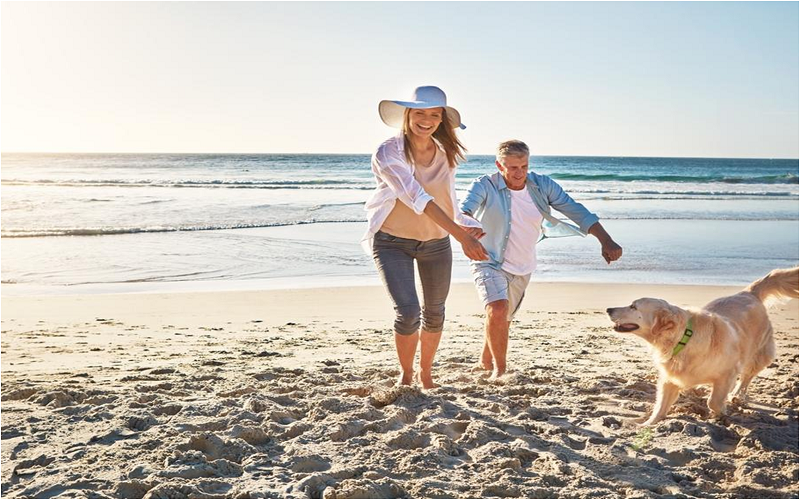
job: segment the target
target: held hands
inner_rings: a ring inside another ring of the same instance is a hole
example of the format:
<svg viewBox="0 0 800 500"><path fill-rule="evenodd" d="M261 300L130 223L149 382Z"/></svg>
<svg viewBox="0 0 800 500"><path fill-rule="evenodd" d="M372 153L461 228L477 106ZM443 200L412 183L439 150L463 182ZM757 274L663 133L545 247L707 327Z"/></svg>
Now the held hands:
<svg viewBox="0 0 800 500"><path fill-rule="evenodd" d="M481 239L486 233L481 228L473 227L461 226L461 228L471 236L477 239Z"/></svg>
<svg viewBox="0 0 800 500"><path fill-rule="evenodd" d="M427 204L423 212L430 217L441 227L449 233L461 244L465 255L472 260L480 261L484 260L488 260L488 254L483 246L468 228L461 226L455 223L452 218L452 214L448 215L443 212L432 199Z"/></svg>
<svg viewBox="0 0 800 500"><path fill-rule="evenodd" d="M467 235L463 242L461 241L462 248L465 255L472 260L479 261L488 260L488 255L482 244L473 236Z"/></svg>
<svg viewBox="0 0 800 500"><path fill-rule="evenodd" d="M462 230L466 233L465 237L458 241L461 243L464 254L472 260L479 261L488 260L488 256L482 244L478 240L486 234L481 228L473 227L460 226Z"/></svg>

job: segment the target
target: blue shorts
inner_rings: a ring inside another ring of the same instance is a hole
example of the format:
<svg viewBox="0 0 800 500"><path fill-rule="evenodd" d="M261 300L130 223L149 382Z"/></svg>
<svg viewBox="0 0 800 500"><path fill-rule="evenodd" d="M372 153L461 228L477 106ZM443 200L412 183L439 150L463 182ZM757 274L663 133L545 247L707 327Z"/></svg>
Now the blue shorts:
<svg viewBox="0 0 800 500"><path fill-rule="evenodd" d="M485 306L493 302L501 300L505 300L509 301L508 316L507 320L511 321L518 310L525 295L526 289L530 281L531 274L523 275L514 275L503 270L499 270L486 266L472 266L473 279L474 279L479 296Z"/></svg>

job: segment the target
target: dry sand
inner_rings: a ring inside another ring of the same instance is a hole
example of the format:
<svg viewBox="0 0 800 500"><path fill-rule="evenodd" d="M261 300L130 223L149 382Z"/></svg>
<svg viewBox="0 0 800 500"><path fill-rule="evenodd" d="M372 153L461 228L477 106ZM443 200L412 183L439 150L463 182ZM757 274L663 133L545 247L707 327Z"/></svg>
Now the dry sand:
<svg viewBox="0 0 800 500"><path fill-rule="evenodd" d="M482 345L482 311L471 284L455 285L448 303L448 322L435 367L440 389L392 388L397 372L390 328L392 312L383 290L371 287L287 291L76 296L2 299L2 497L174 498L579 497L751 497L794 498L798 497L798 302L792 301L771 311L779 350L775 362L753 381L750 406L732 408L730 417L711 421L705 406L706 388L684 392L666 420L648 429L631 422L652 407L655 373L646 345L635 337L614 333L603 310L642 296L662 297L680 306L698 306L737 289L724 287L635 286L534 283L512 328L510 351L511 373L502 384L490 384L484 373L471 370Z"/></svg>

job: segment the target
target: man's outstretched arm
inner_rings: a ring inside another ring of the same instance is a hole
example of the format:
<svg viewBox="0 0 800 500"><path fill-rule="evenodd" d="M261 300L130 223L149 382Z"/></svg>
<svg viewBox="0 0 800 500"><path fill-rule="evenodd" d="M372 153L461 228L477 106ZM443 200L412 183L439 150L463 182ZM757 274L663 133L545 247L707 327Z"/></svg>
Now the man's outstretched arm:
<svg viewBox="0 0 800 500"><path fill-rule="evenodd" d="M602 255L608 264L617 260L621 257L623 252L622 247L615 242L603 227L600 222L597 222L589 228L588 232L599 240L601 247Z"/></svg>

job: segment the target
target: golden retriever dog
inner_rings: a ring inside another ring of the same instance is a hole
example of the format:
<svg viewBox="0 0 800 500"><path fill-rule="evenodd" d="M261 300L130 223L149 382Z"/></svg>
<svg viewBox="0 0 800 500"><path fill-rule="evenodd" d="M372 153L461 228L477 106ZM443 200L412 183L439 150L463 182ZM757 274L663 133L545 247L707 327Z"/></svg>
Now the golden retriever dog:
<svg viewBox="0 0 800 500"><path fill-rule="evenodd" d="M608 308L607 312L617 332L633 333L649 343L660 375L656 401L651 415L643 425L652 425L665 417L682 390L709 383L712 388L707 405L716 417L724 415L729 394L739 379L734 397L744 403L748 386L753 378L775 358L775 347L772 327L766 309L774 300L784 298L798 298L798 268L775 270L734 295L714 300L699 310L688 310L677 307L661 299L639 298L629 306Z"/></svg>

